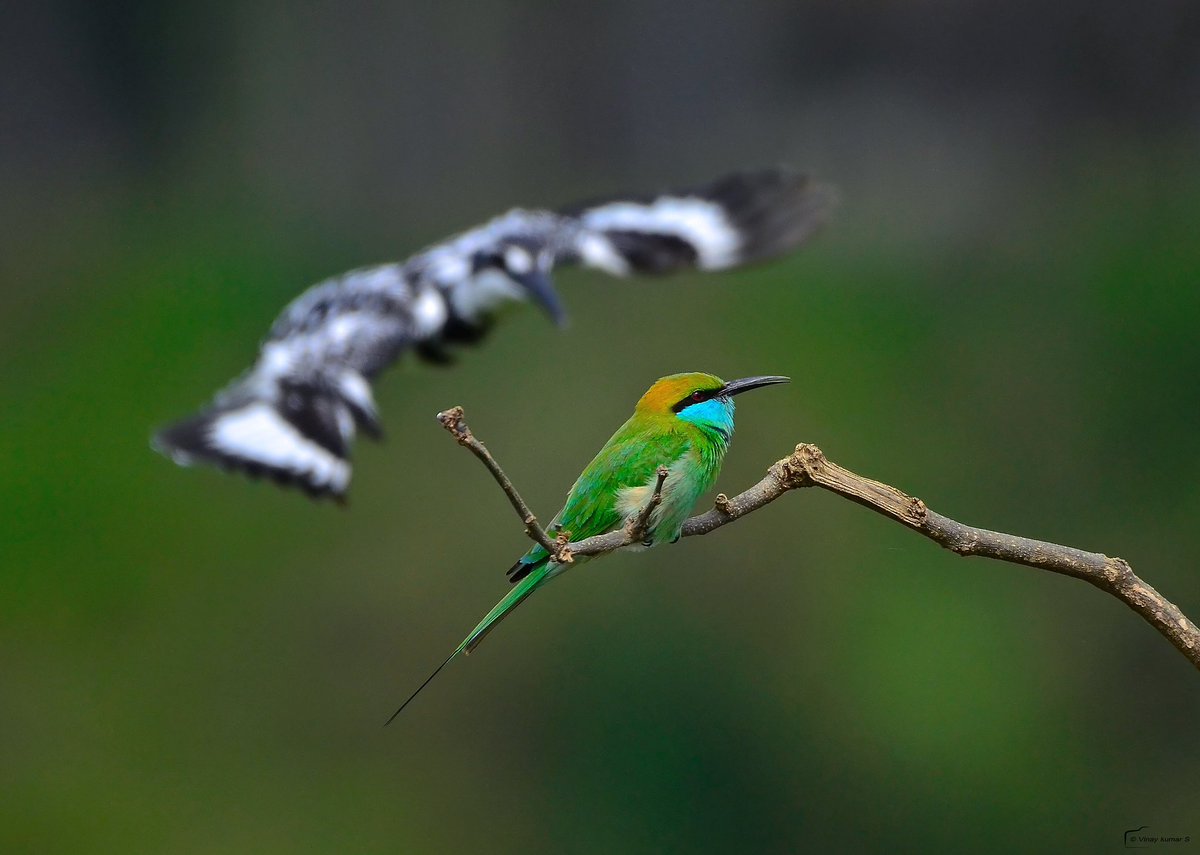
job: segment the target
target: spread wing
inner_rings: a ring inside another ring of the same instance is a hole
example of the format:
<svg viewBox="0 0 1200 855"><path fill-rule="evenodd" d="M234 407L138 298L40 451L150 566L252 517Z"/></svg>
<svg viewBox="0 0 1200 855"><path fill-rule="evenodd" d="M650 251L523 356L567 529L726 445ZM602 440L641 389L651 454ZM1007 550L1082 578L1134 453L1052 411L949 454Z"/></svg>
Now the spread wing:
<svg viewBox="0 0 1200 855"><path fill-rule="evenodd" d="M648 196L619 197L574 206L562 212L579 224L562 259L602 269L615 275L668 273L684 269L721 270L772 258L798 247L822 225L835 199L832 189L784 167L732 173L706 185Z"/></svg>
<svg viewBox="0 0 1200 855"><path fill-rule="evenodd" d="M220 393L206 409L157 433L153 445L180 464L209 463L299 487L313 496L343 497L351 478L349 451L358 429L377 437L381 429L370 386L375 376L410 348L429 361L447 362L446 344L477 341L488 328L492 312L504 302L532 297L554 304L548 273L555 263L580 263L616 274L663 273L686 268L719 270L772 257L796 247L818 228L833 196L829 190L783 168L734 174L694 189L578 205L561 212L516 209L414 255L409 261L353 271L312 287L287 306L273 326L252 369ZM579 518L607 519L597 507Z"/></svg>
<svg viewBox="0 0 1200 855"><path fill-rule="evenodd" d="M350 480L349 446L357 428L377 437L381 432L369 381L407 347L439 334L446 327L450 312L444 294L436 288L412 281L401 265L391 264L349 273L310 288L286 308L263 343L258 361L250 371L216 396L210 408L164 429L155 438L155 445L181 465L205 462L294 485L313 495L342 496Z"/></svg>

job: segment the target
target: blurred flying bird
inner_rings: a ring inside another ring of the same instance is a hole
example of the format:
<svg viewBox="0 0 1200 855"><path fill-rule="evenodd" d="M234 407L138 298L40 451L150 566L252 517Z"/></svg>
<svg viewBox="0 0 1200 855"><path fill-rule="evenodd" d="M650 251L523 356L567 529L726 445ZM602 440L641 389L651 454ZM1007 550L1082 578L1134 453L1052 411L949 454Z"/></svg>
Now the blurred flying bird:
<svg viewBox="0 0 1200 855"><path fill-rule="evenodd" d="M700 497L713 486L734 432L734 395L763 386L787 382L790 378L779 376L758 376L727 382L709 373L685 373L659 378L639 400L631 417L616 431L575 482L562 509L549 526L568 533L574 542L618 529L639 516L655 494L660 466L668 471L662 483L659 503L650 513L644 540L624 548L636 551L679 539L682 526ZM391 716L389 724L449 662L461 654L469 654L496 625L532 593L568 568L584 563L589 556L578 556L569 564L556 563L544 547L537 544L506 572L514 587L485 616L455 650Z"/></svg>
<svg viewBox="0 0 1200 855"><path fill-rule="evenodd" d="M560 326L566 315L549 276L555 265L577 263L616 275L667 273L685 269L722 270L774 257L801 244L822 223L833 193L802 175L778 168L732 174L703 187L640 197L623 197L584 204L560 211L516 209L417 254L405 262L360 269L313 286L286 307L266 338L255 366L219 393L207 409L156 434L153 445L181 466L204 462L293 485L314 496L344 497L351 475L349 449L357 429L377 439L382 433L370 383L409 347L429 361L448 362L446 345L475 342L488 330L493 312L504 302L534 298Z"/></svg>

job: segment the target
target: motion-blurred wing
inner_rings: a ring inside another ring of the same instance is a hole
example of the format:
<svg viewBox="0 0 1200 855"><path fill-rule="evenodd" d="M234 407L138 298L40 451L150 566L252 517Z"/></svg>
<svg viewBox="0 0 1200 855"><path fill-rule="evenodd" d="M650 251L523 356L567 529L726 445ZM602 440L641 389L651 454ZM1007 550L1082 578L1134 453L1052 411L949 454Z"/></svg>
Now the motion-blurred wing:
<svg viewBox="0 0 1200 855"><path fill-rule="evenodd" d="M668 273L682 269L721 270L778 256L802 244L823 222L833 202L833 190L804 176L779 167L731 174L709 184L692 189L666 192L653 196L619 198L576 206L563 212L578 221L579 228L563 260L574 260L616 275Z"/></svg>
<svg viewBox="0 0 1200 855"><path fill-rule="evenodd" d="M410 346L432 361L444 361L444 343L477 341L500 304L535 296L554 314L561 312L552 296L549 272L554 263L579 262L615 273L663 273L684 268L718 270L775 256L801 244L821 223L833 195L828 189L781 168L731 175L703 187L639 198L628 197L579 206L567 212L515 209L414 255L409 261L355 271L310 288L283 311L264 343L257 364L197 415L162 430L153 445L180 464L209 463L297 486L313 495L343 496L351 478L349 451L357 429L377 437L381 431L369 382ZM599 523L588 514L580 515L587 527Z"/></svg>
<svg viewBox="0 0 1200 855"><path fill-rule="evenodd" d="M440 333L450 316L444 296L437 289L412 285L399 264L355 271L313 287L288 306L276 322L253 369L217 396L210 408L163 430L155 438L155 446L181 465L205 462L298 486L312 495L343 496L350 479L349 450L357 428L378 437L380 429L369 381L410 345Z"/></svg>

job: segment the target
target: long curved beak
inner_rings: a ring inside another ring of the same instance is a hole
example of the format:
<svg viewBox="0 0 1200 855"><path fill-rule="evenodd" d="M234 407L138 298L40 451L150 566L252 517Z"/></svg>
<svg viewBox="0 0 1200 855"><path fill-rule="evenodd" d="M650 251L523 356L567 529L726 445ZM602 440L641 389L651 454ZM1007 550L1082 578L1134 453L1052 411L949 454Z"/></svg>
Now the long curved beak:
<svg viewBox="0 0 1200 855"><path fill-rule="evenodd" d="M790 377L775 375L749 377L727 382L720 393L725 396L733 396L749 390L771 385L790 382Z"/></svg>
<svg viewBox="0 0 1200 855"><path fill-rule="evenodd" d="M565 327L567 323L567 313L555 290L551 277L545 272L536 269L527 273L513 276L517 282L529 291L558 327Z"/></svg>

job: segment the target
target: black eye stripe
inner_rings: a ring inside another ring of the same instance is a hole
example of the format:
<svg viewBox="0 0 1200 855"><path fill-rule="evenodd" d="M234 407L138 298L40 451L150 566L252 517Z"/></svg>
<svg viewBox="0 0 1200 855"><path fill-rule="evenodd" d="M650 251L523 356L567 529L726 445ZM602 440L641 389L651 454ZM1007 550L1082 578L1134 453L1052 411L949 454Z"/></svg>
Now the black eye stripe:
<svg viewBox="0 0 1200 855"><path fill-rule="evenodd" d="M696 389L691 392L671 408L673 412L678 413L689 406L709 400L719 395L721 390L717 389L706 390Z"/></svg>

